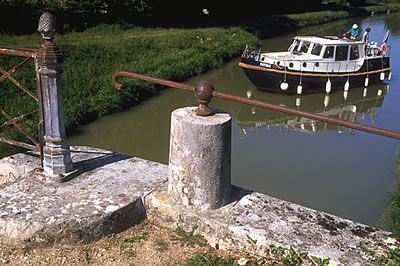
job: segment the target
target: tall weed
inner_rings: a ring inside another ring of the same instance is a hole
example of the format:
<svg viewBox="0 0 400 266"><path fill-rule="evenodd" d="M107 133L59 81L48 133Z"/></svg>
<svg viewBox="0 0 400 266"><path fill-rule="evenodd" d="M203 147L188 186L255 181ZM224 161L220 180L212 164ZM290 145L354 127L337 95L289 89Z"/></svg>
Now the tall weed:
<svg viewBox="0 0 400 266"><path fill-rule="evenodd" d="M384 212L382 216L381 223L382 228L386 230L400 235L400 147L397 152L397 158L396 163L397 161L396 172L397 176L396 185L394 192L390 193L387 199L387 207Z"/></svg>

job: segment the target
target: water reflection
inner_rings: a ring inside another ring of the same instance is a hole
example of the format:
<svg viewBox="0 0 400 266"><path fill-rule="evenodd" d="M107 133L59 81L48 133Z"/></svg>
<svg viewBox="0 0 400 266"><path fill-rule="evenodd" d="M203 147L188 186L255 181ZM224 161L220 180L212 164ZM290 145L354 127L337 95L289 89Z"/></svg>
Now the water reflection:
<svg viewBox="0 0 400 266"><path fill-rule="evenodd" d="M366 88L359 88L353 89L348 92L329 94L331 95L321 94L317 94L292 97L271 98L269 93L250 90L247 93L247 97L275 104L304 110L322 115L336 118L352 122L367 123L374 124L376 119L376 112L378 108L381 108L390 84L379 84ZM242 106L239 111L236 119L242 133L249 129L261 128L266 127L268 130L270 126L277 126L281 128L286 128L287 133L289 128L299 132L313 134L328 131L336 131L340 133L345 131L344 127L331 124L307 118L290 115L267 110L252 106ZM354 130L349 132L354 135ZM371 121L364 121L367 119Z"/></svg>

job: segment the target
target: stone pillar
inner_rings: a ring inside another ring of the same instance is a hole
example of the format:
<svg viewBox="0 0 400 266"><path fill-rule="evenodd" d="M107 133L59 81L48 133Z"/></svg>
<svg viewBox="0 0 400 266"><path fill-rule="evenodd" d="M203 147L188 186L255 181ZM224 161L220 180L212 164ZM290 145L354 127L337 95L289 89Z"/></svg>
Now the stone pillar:
<svg viewBox="0 0 400 266"><path fill-rule="evenodd" d="M187 107L176 110L172 113L171 124L169 167L168 192L174 200L180 201L186 206L192 206L202 209L216 209L228 203L230 198L231 182L231 118L229 114L215 109L212 110L214 115L200 116L195 113L201 111L195 107Z"/></svg>
<svg viewBox="0 0 400 266"><path fill-rule="evenodd" d="M69 146L66 141L63 106L62 87L61 79L62 69L62 65L64 58L62 51L53 43L55 32L55 17L51 14L46 12L40 17L38 30L42 35L44 41L37 54L37 63L38 73L41 95L41 103L43 111L44 123L44 146L43 150L44 156L44 160L43 165L45 173L51 175L62 175L69 172L73 169ZM63 181L61 177L58 181Z"/></svg>

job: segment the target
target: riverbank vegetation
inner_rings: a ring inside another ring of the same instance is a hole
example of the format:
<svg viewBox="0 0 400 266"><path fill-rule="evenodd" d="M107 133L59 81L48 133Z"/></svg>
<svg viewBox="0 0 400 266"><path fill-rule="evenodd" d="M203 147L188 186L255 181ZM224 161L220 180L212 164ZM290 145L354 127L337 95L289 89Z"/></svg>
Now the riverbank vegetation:
<svg viewBox="0 0 400 266"><path fill-rule="evenodd" d="M384 13L397 12L400 10L400 1L396 2L388 1L377 1L365 3L364 1L353 1L329 0L323 2L319 11L287 14L275 14L271 16L259 17L252 20L247 24L244 24L244 28L249 31L255 33L262 39L267 38L281 34L283 32L289 32L304 27L309 26L318 25L351 17L362 16L367 16Z"/></svg>
<svg viewBox="0 0 400 266"><path fill-rule="evenodd" d="M287 28L292 29L309 25L315 25L351 16L362 16L390 11L398 11L399 0L382 1L376 0L291 0L269 1L247 0L246 3L225 0L215 1L210 0L196 1L172 0L168 1L142 0L75 0L68 1L53 0L9 0L0 2L0 32L12 34L28 34L36 31L38 18L43 12L48 11L56 15L59 27L58 32L82 31L100 24L118 24L126 26L132 25L148 27L171 27L186 28L234 25L246 26L266 36L284 32ZM269 23L279 27L268 27ZM15 18L18 18L18 23L15 23Z"/></svg>
<svg viewBox="0 0 400 266"><path fill-rule="evenodd" d="M0 45L27 47L40 47L42 40L38 33L20 35L25 32L34 32L41 12L49 10L56 14L60 24L65 26L64 33L56 37L55 42L65 54L63 81L65 118L67 130L71 130L80 125L103 115L120 111L139 102L149 96L156 94L159 88L151 84L132 80L124 80L124 90L118 91L112 86L111 77L115 71L124 70L177 81L190 77L219 66L225 62L239 55L247 43L252 47L259 45L259 38L281 34L302 27L324 23L357 15L369 15L372 9L382 12L399 10L399 3L334 0L324 1L298 1L288 0L275 5L269 3L262 8L249 2L241 10L241 6L233 6L229 9L222 8L225 1L194 2L189 8L187 1L175 0L170 2L168 7L154 1L67 1L48 0L44 1L30 0L26 1L10 0L0 2ZM0 106L13 117L32 111L37 106L31 98L6 79L0 83ZM35 92L35 83L32 62L12 75L28 88ZM7 120L0 116L0 136L23 141L23 136L11 127L1 127ZM0 55L0 67L7 70L22 61L16 57ZM31 135L36 135L37 114L26 118L27 124L26 129ZM16 151L12 146L0 143L0 157ZM301 13L283 14L292 11L305 12ZM15 16L19 18L18 23L14 23ZM101 22L109 24L95 25ZM24 25L23 30L17 25Z"/></svg>
<svg viewBox="0 0 400 266"><path fill-rule="evenodd" d="M398 149L397 154L396 167L396 171L397 177L396 186L393 192L389 194L387 201L387 207L383 214L382 218L381 225L383 229L394 233L400 235L400 149Z"/></svg>
<svg viewBox="0 0 400 266"><path fill-rule="evenodd" d="M256 46L260 43L255 36L238 27L220 28L185 29L146 28L138 27L126 29L118 25L107 25L103 24L80 33L74 32L57 36L55 41L65 54L63 82L64 107L66 127L70 129L103 115L119 111L135 104L147 97L156 94L159 88L154 85L130 79L125 81L123 90L119 91L112 86L111 77L114 72L121 70L135 72L157 77L179 81L219 66L228 60L239 55L246 43ZM0 83L0 106L13 117L32 111L38 105L27 94L6 79ZM0 36L1 45L32 47L39 47L42 41L39 34L21 36ZM35 88L34 69L32 63L18 70L13 76L28 88ZM0 59L0 66L7 70L21 62L21 58L2 55ZM1 136L19 140L22 136L14 129L4 130L10 127L2 127L0 132ZM29 125L29 132L35 135L37 115L25 118ZM6 118L0 117L0 125L6 122Z"/></svg>
<svg viewBox="0 0 400 266"><path fill-rule="evenodd" d="M319 10L322 4L322 0L292 0L270 1L247 0L246 3L225 0L215 1L210 0L196 1L174 0L165 1L147 0L79 0L64 1L58 0L9 0L0 2L0 20L1 30L15 34L30 33L36 30L37 18L45 11L49 11L56 15L66 31L81 31L99 24L126 24L156 27L205 27L219 25L226 25L235 22L241 23L245 20L250 18L274 14L298 13ZM19 18L19 23L14 23L15 18Z"/></svg>

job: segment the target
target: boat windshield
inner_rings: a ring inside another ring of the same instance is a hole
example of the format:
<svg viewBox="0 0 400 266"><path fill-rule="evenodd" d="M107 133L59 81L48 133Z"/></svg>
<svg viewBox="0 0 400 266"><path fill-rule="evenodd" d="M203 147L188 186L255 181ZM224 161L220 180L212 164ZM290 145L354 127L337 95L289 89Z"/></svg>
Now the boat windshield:
<svg viewBox="0 0 400 266"><path fill-rule="evenodd" d="M300 44L300 41L296 39L293 43L289 49L290 50L291 48L291 51L296 52L297 52Z"/></svg>
<svg viewBox="0 0 400 266"><path fill-rule="evenodd" d="M309 48L311 44L310 42L305 41L301 41L299 49L299 51L303 53L307 53Z"/></svg>
<svg viewBox="0 0 400 266"><path fill-rule="evenodd" d="M307 53L311 45L311 42L296 39L293 43L290 48L293 49L290 51L294 52L299 53Z"/></svg>

